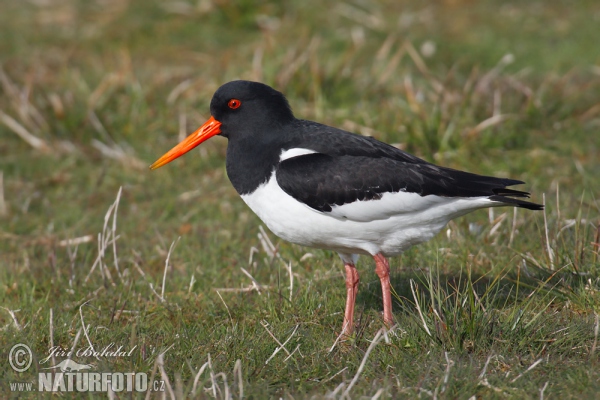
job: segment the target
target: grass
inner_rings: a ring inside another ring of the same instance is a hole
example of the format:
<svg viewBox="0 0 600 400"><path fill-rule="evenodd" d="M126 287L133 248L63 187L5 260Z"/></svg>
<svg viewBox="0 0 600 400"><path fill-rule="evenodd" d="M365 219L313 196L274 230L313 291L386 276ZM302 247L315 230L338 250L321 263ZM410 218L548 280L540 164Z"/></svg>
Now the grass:
<svg viewBox="0 0 600 400"><path fill-rule="evenodd" d="M39 362L52 346L101 349L111 344L134 350L130 357L76 358L79 363L94 363L94 371L145 372L167 382L165 397L267 398L401 398L595 398L600 390L598 335L600 306L599 213L600 155L600 77L595 40L600 9L595 2L444 1L419 6L411 2L190 2L61 0L0 3L0 210L0 347L4 361L14 343L28 344ZM546 201L546 212L501 209L474 213L449 224L447 232L391 261L396 327L382 331L380 288L372 260L361 258L356 334L348 341L338 341L345 296L341 263L334 253L290 245L267 233L230 186L224 169L225 139L215 138L184 158L153 173L146 166L207 118L209 100L218 85L235 78L262 80L287 94L298 117L317 120L396 144L428 160L455 168L525 180L536 202ZM0 364L2 392L11 397L9 382L37 381L38 362L27 373L15 373L6 361Z"/></svg>

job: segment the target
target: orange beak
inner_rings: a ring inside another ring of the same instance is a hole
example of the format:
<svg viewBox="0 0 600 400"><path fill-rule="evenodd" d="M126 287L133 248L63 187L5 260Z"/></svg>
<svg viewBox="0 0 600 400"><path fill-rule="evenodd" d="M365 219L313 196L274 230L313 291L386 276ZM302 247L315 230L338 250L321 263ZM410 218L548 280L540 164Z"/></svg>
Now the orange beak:
<svg viewBox="0 0 600 400"><path fill-rule="evenodd" d="M198 129L152 164L149 169L154 170L166 164L183 155L199 145L208 139L220 133L221 133L220 127L221 123L211 116L211 118L207 121Z"/></svg>

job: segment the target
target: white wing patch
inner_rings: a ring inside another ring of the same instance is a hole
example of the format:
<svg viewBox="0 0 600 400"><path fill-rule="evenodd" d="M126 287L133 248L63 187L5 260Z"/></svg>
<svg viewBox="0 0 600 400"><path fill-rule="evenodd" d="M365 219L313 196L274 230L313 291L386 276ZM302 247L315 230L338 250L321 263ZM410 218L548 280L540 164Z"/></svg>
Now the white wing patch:
<svg viewBox="0 0 600 400"><path fill-rule="evenodd" d="M492 202L485 197L462 198L456 197L444 197L432 195L428 196L422 196L418 194L401 191L393 193L384 193L380 200L357 201L339 206L332 206L332 211L324 213L337 218L346 219L359 222L366 222L387 219L391 217L402 217L408 220L422 213L424 215L417 217L425 220L448 216L448 220L478 208L493 206Z"/></svg>
<svg viewBox="0 0 600 400"><path fill-rule="evenodd" d="M290 148L292 149L284 150L281 152L279 161L281 162L290 158L296 157L304 155L317 153L318 152L310 149L302 148Z"/></svg>

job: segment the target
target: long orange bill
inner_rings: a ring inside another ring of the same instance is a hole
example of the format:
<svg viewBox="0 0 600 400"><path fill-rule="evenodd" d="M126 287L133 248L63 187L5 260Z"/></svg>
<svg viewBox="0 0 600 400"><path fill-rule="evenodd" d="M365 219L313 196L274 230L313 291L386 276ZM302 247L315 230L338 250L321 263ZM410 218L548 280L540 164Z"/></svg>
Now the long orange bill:
<svg viewBox="0 0 600 400"><path fill-rule="evenodd" d="M152 164L149 169L154 170L166 164L183 155L211 137L221 133L220 129L221 123L211 116L211 118L207 121L198 129Z"/></svg>

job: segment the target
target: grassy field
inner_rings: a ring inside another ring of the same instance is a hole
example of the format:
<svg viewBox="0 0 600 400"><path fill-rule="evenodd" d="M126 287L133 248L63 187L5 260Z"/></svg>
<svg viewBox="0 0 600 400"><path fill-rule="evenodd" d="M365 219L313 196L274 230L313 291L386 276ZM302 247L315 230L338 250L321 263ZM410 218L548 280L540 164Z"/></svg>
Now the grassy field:
<svg viewBox="0 0 600 400"><path fill-rule="evenodd" d="M38 373L66 357L43 362L51 346L73 349L117 347L132 351L128 357L73 357L101 372L143 372L165 382L164 391L151 394L151 398L507 398L597 398L600 391L599 329L600 299L600 56L598 52L599 3L594 1L484 1L452 0L429 2L355 0L346 2L193 0L169 1L0 0L0 200L0 392L9 397L52 397L50 393L14 393L9 383L37 381ZM338 341L345 298L342 263L335 253L298 247L277 239L243 203L228 181L224 168L226 139L214 138L178 161L151 173L146 167L207 118L210 99L218 85L237 78L263 81L286 93L297 117L316 120L395 144L427 160L449 167L524 180L535 202L546 202L545 212L507 209L477 212L450 223L447 230L428 243L413 248L391 262L396 327L382 331L381 291L371 258L358 261L362 279L357 304L358 331L347 341ZM26 343L34 353L30 370L17 374L7 361L12 345ZM110 398L143 398L145 393L113 393ZM64 397L90 397L86 394L66 393Z"/></svg>

